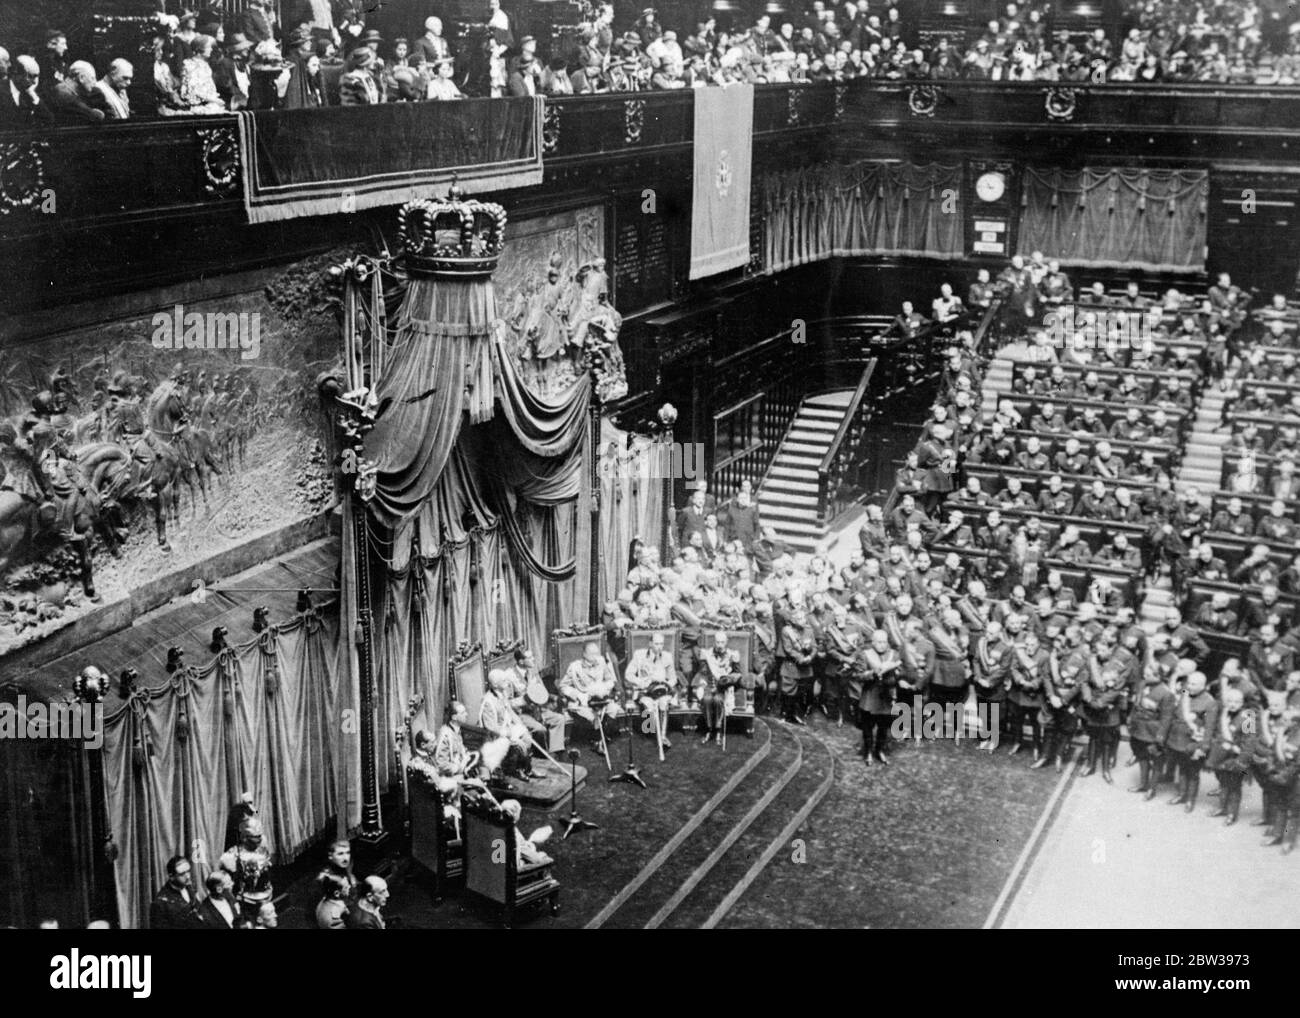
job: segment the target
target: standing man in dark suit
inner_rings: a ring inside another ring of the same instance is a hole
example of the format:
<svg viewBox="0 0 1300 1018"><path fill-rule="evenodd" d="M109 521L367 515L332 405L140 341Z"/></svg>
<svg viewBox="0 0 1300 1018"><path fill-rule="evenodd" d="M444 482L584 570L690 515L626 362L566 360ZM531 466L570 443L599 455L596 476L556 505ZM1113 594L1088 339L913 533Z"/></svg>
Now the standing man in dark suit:
<svg viewBox="0 0 1300 1018"><path fill-rule="evenodd" d="M364 890L355 907L348 914L346 921L349 929L385 929L386 925L381 911L389 899L389 890L385 880L376 876L367 876L362 883Z"/></svg>
<svg viewBox="0 0 1300 1018"><path fill-rule="evenodd" d="M38 59L44 89L52 90L67 79L70 69L66 54L68 47L66 35L61 29L54 28L46 32L46 47Z"/></svg>
<svg viewBox="0 0 1300 1018"><path fill-rule="evenodd" d="M205 929L233 929L240 916L233 897L233 882L229 874L220 868L211 872L205 882L207 896L199 907L197 912L200 924Z"/></svg>
<svg viewBox="0 0 1300 1018"><path fill-rule="evenodd" d="M162 930L195 929L201 925L198 909L198 902L192 890L192 865L186 856L173 856L166 864L167 880L155 896L150 906L149 923L151 929Z"/></svg>

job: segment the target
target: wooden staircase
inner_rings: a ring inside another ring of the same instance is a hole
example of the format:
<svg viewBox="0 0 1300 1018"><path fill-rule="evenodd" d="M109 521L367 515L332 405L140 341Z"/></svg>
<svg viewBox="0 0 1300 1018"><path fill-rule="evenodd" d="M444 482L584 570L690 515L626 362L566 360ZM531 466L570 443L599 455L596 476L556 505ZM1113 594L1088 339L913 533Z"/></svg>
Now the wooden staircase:
<svg viewBox="0 0 1300 1018"><path fill-rule="evenodd" d="M1223 406L1228 396L1212 381L1207 381L1199 394L1191 430L1180 465L1174 480L1176 491L1193 486L1204 498L1221 488L1222 481L1223 455L1226 433L1218 430L1222 421ZM1163 575L1149 586L1142 610L1143 621L1150 627L1158 626L1163 620L1165 611L1176 604L1168 578Z"/></svg>
<svg viewBox="0 0 1300 1018"><path fill-rule="evenodd" d="M761 521L775 529L779 537L796 552L811 553L828 537L828 529L821 517L819 506L819 468L843 420L854 393L851 388L804 398L789 430L786 434L759 491L758 501Z"/></svg>

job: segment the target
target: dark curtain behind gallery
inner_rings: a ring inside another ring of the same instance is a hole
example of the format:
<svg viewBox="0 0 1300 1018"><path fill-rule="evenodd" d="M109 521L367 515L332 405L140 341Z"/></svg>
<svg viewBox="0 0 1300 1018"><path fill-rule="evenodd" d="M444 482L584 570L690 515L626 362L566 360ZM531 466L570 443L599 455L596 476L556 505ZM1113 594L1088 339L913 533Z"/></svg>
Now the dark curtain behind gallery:
<svg viewBox="0 0 1300 1018"><path fill-rule="evenodd" d="M1082 266L1136 268L1152 272L1204 270L1206 248L1206 226L1209 190L1207 170L1151 170L1114 168L1040 169L1025 167L1018 245L1021 254L1038 250L1065 263Z"/></svg>
<svg viewBox="0 0 1300 1018"><path fill-rule="evenodd" d="M961 166L864 161L846 165L815 166L768 174L760 181L759 190L765 222L764 267L768 274L831 257L860 256L881 254L955 258L962 255Z"/></svg>

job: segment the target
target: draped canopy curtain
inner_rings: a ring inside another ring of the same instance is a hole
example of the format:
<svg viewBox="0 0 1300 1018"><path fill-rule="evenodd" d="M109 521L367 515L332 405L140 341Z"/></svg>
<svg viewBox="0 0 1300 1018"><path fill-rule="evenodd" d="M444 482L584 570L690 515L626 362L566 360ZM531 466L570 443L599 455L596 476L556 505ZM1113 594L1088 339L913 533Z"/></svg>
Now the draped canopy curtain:
<svg viewBox="0 0 1300 1018"><path fill-rule="evenodd" d="M1067 263L1081 266L1136 268L1152 272L1204 270L1209 179L1205 170L1155 170L1118 168L1046 169L1025 168L1018 245L1022 254L1037 250Z"/></svg>
<svg viewBox="0 0 1300 1018"><path fill-rule="evenodd" d="M226 848L227 824L232 806L246 790L259 808L267 846L276 864L288 863L319 838L330 833L329 822L338 807L336 669L334 665L338 627L332 613L316 610L264 631L251 643L223 650L205 665L180 669L161 687L139 691L105 721L104 768L109 825L120 853L114 863L120 920L125 929L147 925L149 901L165 878L165 862L174 854L189 854L200 884Z"/></svg>
<svg viewBox="0 0 1300 1018"><path fill-rule="evenodd" d="M765 175L760 187L765 218L765 269L769 274L826 258L883 254L954 258L962 255L961 167L866 161L845 165L817 166Z"/></svg>

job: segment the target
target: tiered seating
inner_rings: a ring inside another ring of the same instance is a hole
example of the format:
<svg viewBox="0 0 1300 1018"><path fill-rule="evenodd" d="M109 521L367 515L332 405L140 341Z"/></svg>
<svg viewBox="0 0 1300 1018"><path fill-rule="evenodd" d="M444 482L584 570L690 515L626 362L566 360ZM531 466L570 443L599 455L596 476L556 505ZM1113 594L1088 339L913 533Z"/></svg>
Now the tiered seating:
<svg viewBox="0 0 1300 1018"><path fill-rule="evenodd" d="M1300 377L1296 369L1296 341L1300 307L1294 303L1277 301L1253 312L1239 353L1242 361L1234 381L1234 391L1224 405L1222 431L1226 447L1219 476L1219 490L1210 496L1208 520L1202 539L1213 550L1205 567L1194 561L1183 610L1218 653L1244 656L1264 619L1273 618L1285 640L1294 644L1300 637L1300 631L1287 632L1300 617L1300 571L1297 567L1297 537L1300 533L1300 485L1291 480L1300 464ZM1213 610L1215 596L1228 607L1225 613Z"/></svg>

